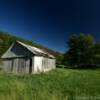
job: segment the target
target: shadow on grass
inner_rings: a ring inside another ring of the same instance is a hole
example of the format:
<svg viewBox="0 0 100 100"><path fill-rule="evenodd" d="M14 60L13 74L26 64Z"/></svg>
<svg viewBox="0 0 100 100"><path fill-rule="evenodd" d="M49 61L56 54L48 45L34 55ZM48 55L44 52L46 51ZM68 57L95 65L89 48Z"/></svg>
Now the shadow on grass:
<svg viewBox="0 0 100 100"><path fill-rule="evenodd" d="M66 95L67 100L75 100L75 93L73 91L68 90L65 92L64 90L65 97Z"/></svg>
<svg viewBox="0 0 100 100"><path fill-rule="evenodd" d="M96 66L98 65L86 65L74 66L66 66L62 65L64 66L57 66L57 68L70 69L76 69L85 70L83 69L91 70L89 69L94 70L100 69L100 65Z"/></svg>

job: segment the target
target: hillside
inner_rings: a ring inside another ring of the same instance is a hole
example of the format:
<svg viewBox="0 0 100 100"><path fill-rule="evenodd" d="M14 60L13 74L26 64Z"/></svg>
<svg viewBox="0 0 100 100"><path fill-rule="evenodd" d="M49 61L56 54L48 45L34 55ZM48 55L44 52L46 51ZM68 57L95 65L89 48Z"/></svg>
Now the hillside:
<svg viewBox="0 0 100 100"><path fill-rule="evenodd" d="M57 57L60 53L47 48L36 43L29 40L28 40L18 37L10 35L9 33L0 31L0 56L5 52L14 41L18 40L22 42L30 45L35 46L48 52L52 54Z"/></svg>

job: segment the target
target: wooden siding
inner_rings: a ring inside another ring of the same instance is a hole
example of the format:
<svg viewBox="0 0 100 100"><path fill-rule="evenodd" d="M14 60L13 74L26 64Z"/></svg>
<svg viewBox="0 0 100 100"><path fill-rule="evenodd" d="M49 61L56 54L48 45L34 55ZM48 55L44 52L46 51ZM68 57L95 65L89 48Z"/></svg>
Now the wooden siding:
<svg viewBox="0 0 100 100"><path fill-rule="evenodd" d="M44 72L49 70L57 68L54 66L56 66L55 63L56 63L55 59L52 59L44 57L42 59L42 67L44 71Z"/></svg>
<svg viewBox="0 0 100 100"><path fill-rule="evenodd" d="M51 70L56 68L55 62L56 63L55 59L52 59L40 56L35 56L34 59L34 73L41 72L42 72L48 71Z"/></svg>
<svg viewBox="0 0 100 100"><path fill-rule="evenodd" d="M30 59L20 58L13 58L11 59L5 59L3 62L4 66L2 67L4 67L4 71L11 73L19 73L24 74L25 73L29 73L30 63Z"/></svg>

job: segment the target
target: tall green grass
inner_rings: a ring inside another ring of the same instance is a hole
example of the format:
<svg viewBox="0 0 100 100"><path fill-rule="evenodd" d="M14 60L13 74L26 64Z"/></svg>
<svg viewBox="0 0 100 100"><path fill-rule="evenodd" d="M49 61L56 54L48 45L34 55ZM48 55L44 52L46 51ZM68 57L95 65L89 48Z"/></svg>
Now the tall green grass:
<svg viewBox="0 0 100 100"><path fill-rule="evenodd" d="M43 74L43 73L35 75L17 75L0 73L0 100L82 100L82 98L87 98L84 100L100 100L100 70L81 70L63 69L56 69L56 70L46 73Z"/></svg>

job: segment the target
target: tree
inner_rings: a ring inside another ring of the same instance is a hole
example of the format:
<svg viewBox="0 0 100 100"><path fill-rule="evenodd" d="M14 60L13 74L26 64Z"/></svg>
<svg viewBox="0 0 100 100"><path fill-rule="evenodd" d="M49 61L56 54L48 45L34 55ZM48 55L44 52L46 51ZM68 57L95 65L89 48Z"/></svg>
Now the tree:
<svg viewBox="0 0 100 100"><path fill-rule="evenodd" d="M100 43L98 42L99 43L95 43L95 44L92 50L93 50L94 56L93 57L93 61L96 66L100 66Z"/></svg>
<svg viewBox="0 0 100 100"><path fill-rule="evenodd" d="M92 63L93 59L92 60L93 56L92 49L94 45L94 38L90 35L86 35L82 33L79 35L75 35L75 34L71 36L70 37L68 43L69 50L65 53L65 57L64 58L69 61L70 64L73 65L77 65L78 66L83 65L87 65ZM66 56L67 54L67 58Z"/></svg>

